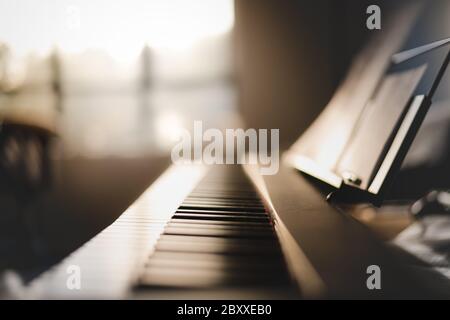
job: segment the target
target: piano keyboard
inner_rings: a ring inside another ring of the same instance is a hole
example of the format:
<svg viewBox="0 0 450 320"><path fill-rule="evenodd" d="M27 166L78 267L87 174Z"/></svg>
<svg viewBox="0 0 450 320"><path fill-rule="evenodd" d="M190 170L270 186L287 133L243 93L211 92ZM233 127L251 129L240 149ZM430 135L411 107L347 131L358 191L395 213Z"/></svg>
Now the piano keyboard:
<svg viewBox="0 0 450 320"><path fill-rule="evenodd" d="M232 166L217 166L210 169L207 174L184 200L167 224L145 266L138 282L138 288L173 288L208 289L224 287L271 287L290 286L291 282L278 240L269 216L259 196L240 167Z"/></svg>
<svg viewBox="0 0 450 320"><path fill-rule="evenodd" d="M171 297L198 297L191 292L207 292L207 297L236 297L240 294L244 297L271 297L275 295L296 294L296 285L292 285L272 223L259 197L239 166L222 166L208 168L192 166L174 166L165 173L147 190L113 223L58 264L51 268L29 284L26 297L51 299L106 298L119 299L132 297L160 298L175 291ZM69 266L78 266L81 271L81 290L70 290L67 286ZM151 290L130 290L134 288Z"/></svg>

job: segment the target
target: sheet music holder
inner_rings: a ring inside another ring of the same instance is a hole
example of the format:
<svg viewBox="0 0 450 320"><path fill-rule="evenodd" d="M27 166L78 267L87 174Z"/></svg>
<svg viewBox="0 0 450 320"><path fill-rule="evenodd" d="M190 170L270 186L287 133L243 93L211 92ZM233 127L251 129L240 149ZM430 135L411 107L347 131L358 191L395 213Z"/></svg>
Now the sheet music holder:
<svg viewBox="0 0 450 320"><path fill-rule="evenodd" d="M373 40L356 60L347 77L323 112L285 155L286 161L297 169L334 187L335 191L329 195L329 200L356 202L370 202L376 205L381 203L384 195L401 164L432 102L432 98L450 59L450 38L436 41L412 48L415 27L411 29L416 13L412 9L396 20L397 24L386 38ZM393 54L402 43L399 53Z"/></svg>

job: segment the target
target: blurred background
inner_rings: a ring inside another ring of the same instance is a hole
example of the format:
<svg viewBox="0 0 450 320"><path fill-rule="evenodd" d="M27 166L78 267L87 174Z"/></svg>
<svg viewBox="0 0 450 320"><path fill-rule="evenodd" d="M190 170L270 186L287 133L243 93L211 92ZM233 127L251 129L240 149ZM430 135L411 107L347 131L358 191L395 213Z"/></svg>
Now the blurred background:
<svg viewBox="0 0 450 320"><path fill-rule="evenodd" d="M195 119L207 120L212 116L221 118L220 114L236 107L232 68L231 45L231 32L234 21L233 2L229 0L207 1L116 1L33 1L21 0L16 2L0 1L0 31L3 83L2 111L10 119L25 121L56 131L64 140L64 154L97 157L117 155L130 157L151 152L162 152L171 146L179 128L186 126Z"/></svg>
<svg viewBox="0 0 450 320"><path fill-rule="evenodd" d="M148 157L168 155L182 127L190 130L194 120L203 120L206 127L226 127L279 128L281 148L288 148L324 108L344 76L353 58L373 33L383 32L383 22L393 11L414 0L382 1L350 0L295 0L287 1L265 0L252 1L240 0L119 0L115 1L97 0L0 0L0 122L1 200L4 206L14 208L8 212L35 210L50 217L53 225L72 225L77 221L93 227L85 232L85 238L94 235L96 230L118 215L145 189L164 167ZM435 98L433 106L409 154L391 197L416 198L431 188L449 186L450 72L446 72ZM450 36L450 0L423 1L431 14L425 32L433 33L437 40ZM53 158L65 159L60 181L49 191L43 192L42 183L49 174L45 169ZM382 30L371 31L366 28L366 7L376 3L382 8ZM81 240L64 244L71 232L79 238L82 229L70 228L62 239L57 228L46 230L59 240L55 244L67 249L80 244ZM29 185L19 198L10 180L24 180ZM39 189L40 197L30 197L29 188ZM0 217L3 221L14 218L12 214ZM10 169L15 166L17 172L10 178ZM93 219L104 215L105 219L97 223Z"/></svg>
<svg viewBox="0 0 450 320"><path fill-rule="evenodd" d="M373 32L365 27L367 6L374 1L343 0L338 3L330 0L306 1L297 0L287 1L262 0L257 3L235 0L197 0L189 3L179 0L117 1L49 0L41 1L19 0L13 2L0 0L0 54L1 112L9 118L22 119L26 113L29 120L56 131L65 139L65 153L72 155L80 154L89 156L122 155L132 156L144 152L168 151L181 127L190 127L193 119L203 120L216 127L229 121L236 124L236 109L250 128L281 128L281 144L285 148L292 144L323 108L344 76L352 59ZM446 14L450 5L448 0L439 0L425 6L434 8L437 17L429 25L436 37L449 35L450 26ZM402 4L413 0L375 1L382 9L383 19ZM449 76L445 77L436 101L448 99Z"/></svg>

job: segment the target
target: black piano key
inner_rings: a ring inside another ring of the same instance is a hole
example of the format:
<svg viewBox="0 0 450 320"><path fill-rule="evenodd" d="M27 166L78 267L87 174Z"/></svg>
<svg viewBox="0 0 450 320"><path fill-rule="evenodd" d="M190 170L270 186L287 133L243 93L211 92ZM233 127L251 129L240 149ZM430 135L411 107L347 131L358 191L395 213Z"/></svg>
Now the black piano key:
<svg viewBox="0 0 450 320"><path fill-rule="evenodd" d="M181 209L199 210L203 209L208 210L213 210L217 209L231 212L234 211L240 211L259 212L264 213L265 209L264 208L256 207L243 207L228 205L215 205L213 206L200 204L192 205L183 205L183 204L178 208Z"/></svg>
<svg viewBox="0 0 450 320"><path fill-rule="evenodd" d="M147 262L145 268L159 267L162 268L174 268L185 269L192 268L201 269L206 271L213 270L218 270L230 273L253 273L266 274L269 272L285 272L286 270L283 264L279 262L277 263L270 263L266 264L256 263L256 260L250 261L241 261L244 259L211 259L207 260L193 259L187 259L183 260L179 259L169 259L158 257L154 257Z"/></svg>
<svg viewBox="0 0 450 320"><path fill-rule="evenodd" d="M173 226L169 226L165 229L164 234L175 235L203 236L233 238L273 238L273 232L262 231L248 230L213 229L199 228L190 228Z"/></svg>
<svg viewBox="0 0 450 320"><path fill-rule="evenodd" d="M271 233L275 236L274 232L271 226L266 224L241 225L240 223L236 224L208 223L209 224L201 223L201 222L197 223L193 223L185 222L187 220L181 220L181 221L173 219L172 221L167 224L167 227L172 227L193 228L197 229L199 228L217 230L230 230L253 231L258 231Z"/></svg>
<svg viewBox="0 0 450 320"><path fill-rule="evenodd" d="M210 202L219 202L234 203L251 204L263 206L262 200L258 199L253 199L249 200L249 199L234 198L215 196L195 196L190 195L184 199L188 201Z"/></svg>
<svg viewBox="0 0 450 320"><path fill-rule="evenodd" d="M255 193L251 193L237 192L239 193L222 192L220 193L209 190L210 191L200 191L194 190L190 195L190 196L195 197L220 197L220 198L233 200L234 199L248 200L251 201L260 200L259 194Z"/></svg>
<svg viewBox="0 0 450 320"><path fill-rule="evenodd" d="M185 213L200 214L204 214L225 215L237 215L250 216L254 216L267 217L267 213L265 212L261 212L239 211L232 211L217 209L214 210L210 209L202 208L198 208L200 209L179 209L175 212L178 213Z"/></svg>
<svg viewBox="0 0 450 320"><path fill-rule="evenodd" d="M193 264L205 262L215 264L228 264L241 266L244 268L252 267L275 268L281 267L285 268L284 259L282 256L275 257L271 259L266 259L262 261L259 256L240 256L226 255L215 253L201 253L187 252L165 251L160 251L156 250L149 261L156 259L167 261L171 261L178 265L183 263L188 264Z"/></svg>
<svg viewBox="0 0 450 320"><path fill-rule="evenodd" d="M212 253L232 255L255 255L267 257L274 256L280 254L280 248L277 246L261 242L260 244L254 243L248 243L248 241L230 241L226 242L198 239L200 241L193 241L185 239L181 239L177 241L165 239L163 239L164 235L158 242L156 246L156 250L163 251L189 252L206 253ZM215 238L222 240L229 240L224 238ZM206 237L196 237L199 238L208 238ZM185 236L183 238L187 238L190 236ZM165 235L167 238L169 235ZM213 237L209 237L210 240Z"/></svg>
<svg viewBox="0 0 450 320"><path fill-rule="evenodd" d="M242 203L238 202L230 201L200 201L190 200L186 200L180 205L185 206L195 206L199 205L203 206L220 207L235 207L244 208L257 209L261 211L265 211L265 207L261 205L257 204Z"/></svg>
<svg viewBox="0 0 450 320"><path fill-rule="evenodd" d="M271 224L264 220L256 222L231 221L222 221L202 219L181 219L177 218L175 216L170 220L175 223L192 224L214 225L231 226L236 226L262 228L262 227L267 228L272 228Z"/></svg>
<svg viewBox="0 0 450 320"><path fill-rule="evenodd" d="M227 245L232 244L247 246L263 246L266 248L274 247L279 248L278 242L267 239L250 239L246 240L222 238L212 237L185 236L175 235L167 235L163 234L159 239L159 241L183 242L196 243L221 244Z"/></svg>
<svg viewBox="0 0 450 320"><path fill-rule="evenodd" d="M220 215L193 213L176 213L173 218L180 219L195 219L202 220L225 221L231 221L252 222L267 222L269 221L268 217L264 216L239 215Z"/></svg>
<svg viewBox="0 0 450 320"><path fill-rule="evenodd" d="M285 277L274 275L267 278L267 274L248 274L230 273L220 270L211 270L206 272L202 269L185 269L161 267L153 267L145 270L140 280L140 286L187 288L209 288L213 287L250 286L285 285L289 282Z"/></svg>

